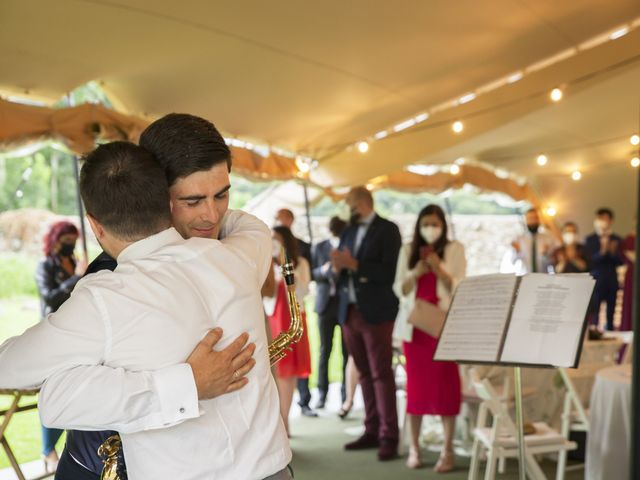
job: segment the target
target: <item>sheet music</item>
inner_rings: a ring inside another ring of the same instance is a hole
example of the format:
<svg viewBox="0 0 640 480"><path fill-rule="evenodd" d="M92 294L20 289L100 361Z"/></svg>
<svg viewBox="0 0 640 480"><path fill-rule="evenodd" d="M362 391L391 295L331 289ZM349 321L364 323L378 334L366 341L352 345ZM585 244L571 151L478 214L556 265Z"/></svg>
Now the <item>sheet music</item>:
<svg viewBox="0 0 640 480"><path fill-rule="evenodd" d="M563 367L573 367L582 338L582 329L587 308L595 281L589 275L563 275L529 274L522 278L500 361L504 362L542 364Z"/></svg>
<svg viewBox="0 0 640 480"><path fill-rule="evenodd" d="M517 279L514 275L506 274L497 274L465 278L458 287L448 312L446 321L434 356L435 360L481 361L497 362L505 326L511 306Z"/></svg>

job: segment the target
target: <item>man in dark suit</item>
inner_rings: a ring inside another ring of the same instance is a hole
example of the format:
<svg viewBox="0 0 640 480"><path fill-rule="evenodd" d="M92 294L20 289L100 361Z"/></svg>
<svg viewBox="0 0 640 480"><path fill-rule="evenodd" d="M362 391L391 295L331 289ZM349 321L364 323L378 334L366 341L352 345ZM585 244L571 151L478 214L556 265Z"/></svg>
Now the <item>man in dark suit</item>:
<svg viewBox="0 0 640 480"><path fill-rule="evenodd" d="M297 387L300 397L298 404L300 406L302 415L310 417L317 417L317 413L310 408L311 393L309 387L309 379L308 378L298 378L297 383ZM292 228L295 218L293 212L288 209L284 208L277 211L275 219L277 225L278 224L286 227L293 231ZM311 245L301 239L296 237L298 244L299 254L307 260L310 270L312 265L311 250Z"/></svg>
<svg viewBox="0 0 640 480"><path fill-rule="evenodd" d="M614 216L613 211L607 208L601 208L596 213L596 218L593 223L595 232L586 238L586 249L591 259L591 275L595 278L596 283L592 297L592 304L590 309L591 323L597 325L601 302L606 302L607 330L613 330L614 313L619 285L617 274L617 267L623 264L621 253L622 238L612 232Z"/></svg>
<svg viewBox="0 0 640 480"><path fill-rule="evenodd" d="M312 257L313 262L312 277L316 284L316 294L315 311L318 315L318 324L320 336L320 353L318 369L318 383L319 397L316 409L324 408L329 385L328 374L328 364L332 349L335 327L338 326L336 284L335 275L331 263L330 255L332 251L338 248L341 234L346 226L345 222L335 215L330 219L329 227L332 237L319 243L314 247ZM344 376L348 356L343 337L342 342L343 368L342 401L344 402L346 394Z"/></svg>
<svg viewBox="0 0 640 480"><path fill-rule="evenodd" d="M344 445L347 450L378 448L378 460L385 461L397 457L398 429L395 382L392 367L392 332L398 309L398 300L392 290L401 240L399 229L395 224L375 214L372 194L365 187L354 187L347 196L346 202L351 211L351 224L342 235L339 250L331 252L333 268L338 274L338 318L343 330L348 351L353 357L360 376L360 383L365 404L365 433L358 440Z"/></svg>

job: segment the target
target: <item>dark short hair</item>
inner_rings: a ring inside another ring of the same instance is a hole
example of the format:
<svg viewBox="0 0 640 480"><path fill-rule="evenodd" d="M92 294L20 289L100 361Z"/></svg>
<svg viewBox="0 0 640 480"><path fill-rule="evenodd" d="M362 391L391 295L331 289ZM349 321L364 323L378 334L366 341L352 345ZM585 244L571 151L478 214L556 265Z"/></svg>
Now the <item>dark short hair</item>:
<svg viewBox="0 0 640 480"><path fill-rule="evenodd" d="M84 157L84 163L80 176L80 190L87 212L118 238L129 241L134 241L159 232L171 225L170 203L167 182L163 169L150 152L143 148L132 143L121 141L117 141L100 146Z"/></svg>
<svg viewBox="0 0 640 480"><path fill-rule="evenodd" d="M142 133L140 137L140 145L149 150L157 159L164 169L169 187L178 180L200 171L206 171L221 163L226 163L230 172L232 163L230 150L221 134L212 123L203 118L188 114L171 113L157 120L148 126Z"/></svg>
<svg viewBox="0 0 640 480"><path fill-rule="evenodd" d="M599 208L596 212L596 216L607 215L608 215L610 219L614 219L614 214L612 210L608 208L604 207L606 208Z"/></svg>
<svg viewBox="0 0 640 480"><path fill-rule="evenodd" d="M578 227L577 224L573 221L568 221L563 224L562 229L564 229L571 226L575 228L577 231Z"/></svg>
<svg viewBox="0 0 640 480"><path fill-rule="evenodd" d="M443 224L441 237L432 245L434 251L441 259L444 258L444 251L445 247L449 241L447 237L448 231L445 213L441 207L435 204L429 204L419 212L414 229L414 233L409 257L408 266L411 270L417 264L420 259L420 251L421 247L426 246L427 242L422 237L420 233L420 223L423 217L429 215L436 215Z"/></svg>
<svg viewBox="0 0 640 480"><path fill-rule="evenodd" d="M283 241L283 246L287 254L292 261L295 267L298 265L299 249L298 241L293 234L289 228L284 226L277 226L273 228L273 231L277 233L282 237Z"/></svg>
<svg viewBox="0 0 640 480"><path fill-rule="evenodd" d="M534 213L538 214L538 210L534 207L532 207L528 209L525 213L525 215L526 215L533 212Z"/></svg>
<svg viewBox="0 0 640 480"><path fill-rule="evenodd" d="M287 216L293 221L295 220L295 216L293 212L290 209L286 208L282 208L277 211L277 214L283 213Z"/></svg>
<svg viewBox="0 0 640 480"><path fill-rule="evenodd" d="M343 231L346 227L347 223L343 220L337 216L332 216L329 222L329 229L331 233L335 236L340 236Z"/></svg>

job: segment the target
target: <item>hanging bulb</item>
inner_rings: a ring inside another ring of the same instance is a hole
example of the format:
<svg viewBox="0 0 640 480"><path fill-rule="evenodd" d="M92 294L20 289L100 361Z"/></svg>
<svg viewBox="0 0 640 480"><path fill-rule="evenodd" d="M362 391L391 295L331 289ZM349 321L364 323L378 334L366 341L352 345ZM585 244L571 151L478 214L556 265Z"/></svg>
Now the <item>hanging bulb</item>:
<svg viewBox="0 0 640 480"><path fill-rule="evenodd" d="M365 141L362 141L358 143L357 147L359 152L364 154L364 153L368 152L369 148L369 144Z"/></svg>
<svg viewBox="0 0 640 480"><path fill-rule="evenodd" d="M547 164L548 160L548 158L544 155L539 155L537 158L537 164L540 166L544 166Z"/></svg>
<svg viewBox="0 0 640 480"><path fill-rule="evenodd" d="M563 94L562 90L558 88L555 88L551 91L550 96L551 100L555 102L557 102L561 100L563 96Z"/></svg>
<svg viewBox="0 0 640 480"><path fill-rule="evenodd" d="M455 121L452 125L452 130L456 133L460 133L463 131L464 127L463 123L460 121Z"/></svg>
<svg viewBox="0 0 640 480"><path fill-rule="evenodd" d="M572 180L577 181L579 181L582 177L582 175L580 171L576 170L577 171L572 172L571 176Z"/></svg>

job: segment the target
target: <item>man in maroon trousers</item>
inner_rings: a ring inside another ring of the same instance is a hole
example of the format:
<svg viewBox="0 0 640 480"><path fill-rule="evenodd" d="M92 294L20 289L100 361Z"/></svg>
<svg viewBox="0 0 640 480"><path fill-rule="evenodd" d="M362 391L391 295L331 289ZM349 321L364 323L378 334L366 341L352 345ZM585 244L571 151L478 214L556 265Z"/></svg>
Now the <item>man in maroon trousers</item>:
<svg viewBox="0 0 640 480"><path fill-rule="evenodd" d="M365 433L357 440L345 445L346 450L378 448L378 458L383 462L397 457L398 435L395 382L392 367L392 331L398 308L398 301L392 290L399 250L401 246L401 238L397 225L375 214L372 194L365 187L354 187L347 196L346 201L351 211L351 224L342 234L339 249L332 252L331 257L334 268L338 275L337 289L339 298L338 313L348 351L353 357L360 375L360 382L365 404Z"/></svg>

